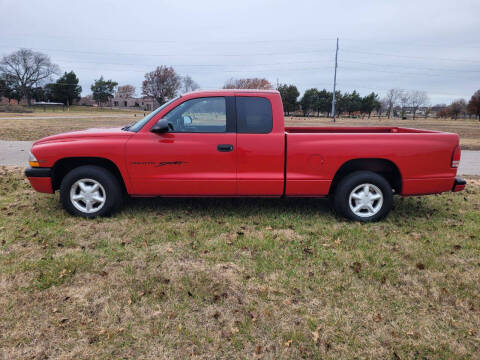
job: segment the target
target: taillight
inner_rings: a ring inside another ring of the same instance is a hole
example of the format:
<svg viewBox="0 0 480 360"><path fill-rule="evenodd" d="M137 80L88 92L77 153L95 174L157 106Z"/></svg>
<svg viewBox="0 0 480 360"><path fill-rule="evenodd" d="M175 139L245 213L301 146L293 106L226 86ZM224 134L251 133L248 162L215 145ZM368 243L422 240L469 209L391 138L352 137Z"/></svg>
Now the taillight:
<svg viewBox="0 0 480 360"><path fill-rule="evenodd" d="M457 145L454 150L452 154L451 167L454 168L458 168L460 162L461 154L461 150L459 145Z"/></svg>

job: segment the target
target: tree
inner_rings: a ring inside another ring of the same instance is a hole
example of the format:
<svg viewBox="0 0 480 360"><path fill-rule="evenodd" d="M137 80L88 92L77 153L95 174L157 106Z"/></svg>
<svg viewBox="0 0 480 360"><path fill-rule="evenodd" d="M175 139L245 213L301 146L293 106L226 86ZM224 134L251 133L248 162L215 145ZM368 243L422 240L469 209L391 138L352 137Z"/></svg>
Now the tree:
<svg viewBox="0 0 480 360"><path fill-rule="evenodd" d="M362 99L355 89L351 94L347 93L346 92L343 96L343 101L344 111L346 111L350 117L353 113L361 110L362 100Z"/></svg>
<svg viewBox="0 0 480 360"><path fill-rule="evenodd" d="M49 100L47 98L45 89L42 87L36 87L32 89L31 96L35 101L36 102L40 102Z"/></svg>
<svg viewBox="0 0 480 360"><path fill-rule="evenodd" d="M366 96L361 99L361 107L360 112L368 114L368 118L370 118L371 114L371 112L375 109L379 109L381 105L380 101L379 100L378 95L373 92L372 93Z"/></svg>
<svg viewBox="0 0 480 360"><path fill-rule="evenodd" d="M405 113L406 109L405 108L410 102L410 93L404 90L401 90L399 97L399 101L401 108L401 117L402 119L405 118Z"/></svg>
<svg viewBox="0 0 480 360"><path fill-rule="evenodd" d="M306 90L300 102L304 116L307 116L310 112L310 111L315 109L316 105L316 103L318 100L318 90L314 88Z"/></svg>
<svg viewBox="0 0 480 360"><path fill-rule="evenodd" d="M125 99L134 97L136 90L136 88L132 85L127 84L127 85L118 86L117 91L117 95L120 99L121 98Z"/></svg>
<svg viewBox="0 0 480 360"><path fill-rule="evenodd" d="M299 91L295 85L280 84L277 89L280 93L282 99L284 111L288 116L290 112L291 112L295 111L297 107L297 99L299 95Z"/></svg>
<svg viewBox="0 0 480 360"><path fill-rule="evenodd" d="M0 79L0 100L6 95L7 91L7 85L5 80L1 78Z"/></svg>
<svg viewBox="0 0 480 360"><path fill-rule="evenodd" d="M200 88L200 87L189 75L185 75L187 76L182 77L182 92L185 93L189 92L194 91Z"/></svg>
<svg viewBox="0 0 480 360"><path fill-rule="evenodd" d="M57 102L61 102L68 106L72 104L75 100L79 100L81 95L82 87L78 85L79 79L73 71L68 72L70 73L65 72L63 76L58 79L55 83L49 84L48 83L45 89L46 91L46 97L50 100Z"/></svg>
<svg viewBox="0 0 480 360"><path fill-rule="evenodd" d="M384 100L387 112L387 116L389 119L392 113L393 109L397 104L402 93L403 92L399 89L390 89L385 96Z"/></svg>
<svg viewBox="0 0 480 360"><path fill-rule="evenodd" d="M335 111L336 115L340 116L346 109L348 101L347 96L348 98L348 94L343 94L339 91L337 90L335 93L335 100L336 98L335 107ZM332 96L333 98L333 94L332 92Z"/></svg>
<svg viewBox="0 0 480 360"><path fill-rule="evenodd" d="M333 97L333 93L324 89L318 92L318 99L316 103L317 107L317 115L318 117L320 112L327 113L328 116L331 111L331 106Z"/></svg>
<svg viewBox="0 0 480 360"><path fill-rule="evenodd" d="M266 90L273 89L273 87L267 79L263 78L251 78L235 79L231 78L225 83L223 87L225 89L259 89Z"/></svg>
<svg viewBox="0 0 480 360"><path fill-rule="evenodd" d="M51 62L48 56L39 52L35 52L29 49L21 49L11 54L3 57L0 63L0 73L9 78L14 82L14 86L18 89L22 97L26 97L29 105L31 104L32 91L33 87L41 86L43 82L51 78L52 75L59 73L59 67Z"/></svg>
<svg viewBox="0 0 480 360"><path fill-rule="evenodd" d="M157 67L154 71L145 74L145 79L142 84L142 93L147 96L153 97L160 105L175 97L181 85L181 78L172 67L162 66Z"/></svg>
<svg viewBox="0 0 480 360"><path fill-rule="evenodd" d="M118 84L117 82L110 80L104 80L102 75L99 80L95 80L94 84L92 84L91 89L93 95L93 99L100 105L104 103L108 102L109 99L113 98L115 88Z"/></svg>
<svg viewBox="0 0 480 360"><path fill-rule="evenodd" d="M444 118L446 118L450 116L450 112L448 108L447 107L440 109L437 113L437 117Z"/></svg>
<svg viewBox="0 0 480 360"><path fill-rule="evenodd" d="M459 114L465 111L467 104L466 106L466 101L463 99L459 99L453 102L452 102L448 108L448 111L454 120L457 120Z"/></svg>
<svg viewBox="0 0 480 360"><path fill-rule="evenodd" d="M469 112L470 113L476 115L474 116L480 120L480 90L477 90L472 96L468 104L467 108Z"/></svg>
<svg viewBox="0 0 480 360"><path fill-rule="evenodd" d="M4 74L1 74L0 81L0 97L3 96L7 98L9 103L10 103L12 99L14 99L18 101L20 101L22 97L20 93L20 91L16 85L16 82L9 77Z"/></svg>
<svg viewBox="0 0 480 360"><path fill-rule="evenodd" d="M428 106L430 107L426 107L424 114L424 117L427 118L431 115L432 111L432 107Z"/></svg>
<svg viewBox="0 0 480 360"><path fill-rule="evenodd" d="M418 112L419 107L423 106L427 104L429 99L427 93L424 91L411 91L409 95L409 104L413 112L413 118L415 121L416 115L417 110Z"/></svg>

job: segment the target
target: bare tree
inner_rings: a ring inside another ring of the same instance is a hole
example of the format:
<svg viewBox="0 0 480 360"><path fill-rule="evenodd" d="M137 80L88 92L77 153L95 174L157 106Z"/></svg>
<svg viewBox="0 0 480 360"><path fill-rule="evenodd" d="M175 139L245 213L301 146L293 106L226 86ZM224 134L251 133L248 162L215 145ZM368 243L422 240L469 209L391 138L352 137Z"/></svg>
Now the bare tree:
<svg viewBox="0 0 480 360"><path fill-rule="evenodd" d="M130 98L134 97L136 90L136 88L132 85L127 84L127 85L118 86L117 91L117 96L121 98Z"/></svg>
<svg viewBox="0 0 480 360"><path fill-rule="evenodd" d="M185 93L199 89L200 87L189 75L185 75L187 76L182 77L182 92Z"/></svg>
<svg viewBox="0 0 480 360"><path fill-rule="evenodd" d="M405 108L410 102L410 94L408 91L402 90L401 91L399 95L399 101L401 108L401 117L402 119L405 117L405 113L406 109Z"/></svg>
<svg viewBox="0 0 480 360"><path fill-rule="evenodd" d="M453 120L457 120L459 114L466 111L467 105L465 100L463 99L458 99L450 104L449 108L448 106L449 114L455 119Z"/></svg>
<svg viewBox="0 0 480 360"><path fill-rule="evenodd" d="M413 119L417 118L416 117L416 113L421 106L427 105L428 101L429 101L427 93L424 91L411 91L409 95L409 104L413 112Z"/></svg>
<svg viewBox="0 0 480 360"><path fill-rule="evenodd" d="M402 92L400 89L394 89L396 88L388 90L388 91L383 101L385 105L387 111L387 115L389 119L395 105L397 105L399 99Z"/></svg>
<svg viewBox="0 0 480 360"><path fill-rule="evenodd" d="M34 87L38 87L51 78L55 74L59 74L60 70L58 65L53 64L48 56L42 53L33 51L29 49L21 49L9 55L4 56L0 62L0 72L5 77L11 79L19 90L22 97L26 97L29 105L31 104L32 90Z"/></svg>
<svg viewBox="0 0 480 360"><path fill-rule="evenodd" d="M426 108L424 113L424 117L425 119L429 117L432 113L432 108L433 107L429 106L427 107Z"/></svg>
<svg viewBox="0 0 480 360"><path fill-rule="evenodd" d="M223 87L225 89L259 89L266 90L273 89L273 87L267 79L263 78L252 78L234 79L232 78L227 81Z"/></svg>
<svg viewBox="0 0 480 360"><path fill-rule="evenodd" d="M467 108L470 114L474 114L476 118L478 118L480 121L480 90L477 90L472 96L468 104Z"/></svg>
<svg viewBox="0 0 480 360"><path fill-rule="evenodd" d="M147 96L151 96L161 105L170 99L175 97L181 85L181 78L172 67L162 66L157 67L154 71L145 74L145 79L142 84L142 93Z"/></svg>

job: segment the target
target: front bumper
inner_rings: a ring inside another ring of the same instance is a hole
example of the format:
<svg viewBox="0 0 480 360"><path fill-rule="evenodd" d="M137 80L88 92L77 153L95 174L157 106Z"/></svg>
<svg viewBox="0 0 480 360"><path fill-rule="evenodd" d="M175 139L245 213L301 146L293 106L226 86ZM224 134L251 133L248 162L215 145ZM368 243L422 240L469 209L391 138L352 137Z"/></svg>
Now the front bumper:
<svg viewBox="0 0 480 360"><path fill-rule="evenodd" d="M34 189L39 192L46 193L54 193L52 185L51 174L52 173L51 168L36 168L28 167L25 171L25 175Z"/></svg>
<svg viewBox="0 0 480 360"><path fill-rule="evenodd" d="M466 180L458 176L456 177L455 178L454 183L452 188L452 192L456 192L464 190L464 189L466 185Z"/></svg>

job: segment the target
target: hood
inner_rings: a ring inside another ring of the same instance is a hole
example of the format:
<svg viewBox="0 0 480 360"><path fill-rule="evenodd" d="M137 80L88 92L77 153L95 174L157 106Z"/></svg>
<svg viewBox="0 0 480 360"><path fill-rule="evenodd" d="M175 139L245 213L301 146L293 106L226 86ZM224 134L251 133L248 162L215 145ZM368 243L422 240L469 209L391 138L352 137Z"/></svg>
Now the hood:
<svg viewBox="0 0 480 360"><path fill-rule="evenodd" d="M45 137L34 142L34 146L35 145L52 142L72 141L79 140L83 140L89 138L95 138L118 137L130 137L133 133L128 131L124 131L119 127L117 128L93 128L79 131L75 131L58 134Z"/></svg>

